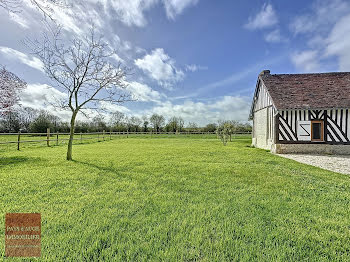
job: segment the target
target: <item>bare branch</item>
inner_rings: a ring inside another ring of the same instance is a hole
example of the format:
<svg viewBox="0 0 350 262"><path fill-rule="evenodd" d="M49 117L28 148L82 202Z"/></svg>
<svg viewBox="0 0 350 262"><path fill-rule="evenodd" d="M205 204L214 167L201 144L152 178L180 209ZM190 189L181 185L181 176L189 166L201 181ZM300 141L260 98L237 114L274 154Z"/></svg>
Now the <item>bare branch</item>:
<svg viewBox="0 0 350 262"><path fill-rule="evenodd" d="M33 6L43 14L45 18L47 17L51 19L52 20L54 20L53 15L54 11L54 7L67 8L69 7L65 0L30 0ZM1 7L7 10L8 12L13 13L21 13L23 9L23 1L21 0L0 0L0 7Z"/></svg>
<svg viewBox="0 0 350 262"><path fill-rule="evenodd" d="M14 13L19 13L21 12L21 8L22 2L21 0L0 0L0 6L9 12Z"/></svg>

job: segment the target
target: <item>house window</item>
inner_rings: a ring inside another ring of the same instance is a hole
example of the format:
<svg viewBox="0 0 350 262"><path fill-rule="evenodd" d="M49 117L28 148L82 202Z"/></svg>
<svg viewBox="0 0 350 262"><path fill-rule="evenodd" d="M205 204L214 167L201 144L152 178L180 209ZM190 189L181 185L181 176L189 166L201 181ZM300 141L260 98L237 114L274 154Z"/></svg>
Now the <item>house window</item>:
<svg viewBox="0 0 350 262"><path fill-rule="evenodd" d="M314 141L324 141L324 125L323 121L312 121L311 124L311 140Z"/></svg>

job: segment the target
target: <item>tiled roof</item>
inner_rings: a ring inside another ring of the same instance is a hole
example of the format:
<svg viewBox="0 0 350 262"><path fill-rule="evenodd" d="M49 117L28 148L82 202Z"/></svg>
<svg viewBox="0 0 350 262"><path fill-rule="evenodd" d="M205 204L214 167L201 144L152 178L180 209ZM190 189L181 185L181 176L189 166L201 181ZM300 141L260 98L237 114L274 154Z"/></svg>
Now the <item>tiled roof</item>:
<svg viewBox="0 0 350 262"><path fill-rule="evenodd" d="M259 79L262 80L270 95L276 108L279 109L308 109L313 108L317 109L336 108L350 108L350 72L338 72L336 73L325 73L303 74L270 74L268 73L259 75Z"/></svg>

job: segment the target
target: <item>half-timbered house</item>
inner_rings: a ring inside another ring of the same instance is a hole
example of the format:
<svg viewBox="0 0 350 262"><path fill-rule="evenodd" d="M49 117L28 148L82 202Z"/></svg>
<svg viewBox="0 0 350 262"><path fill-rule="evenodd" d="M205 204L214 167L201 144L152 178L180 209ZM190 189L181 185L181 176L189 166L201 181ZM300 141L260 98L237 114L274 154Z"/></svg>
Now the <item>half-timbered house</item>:
<svg viewBox="0 0 350 262"><path fill-rule="evenodd" d="M270 74L270 70L264 70L258 77L250 114L250 120L253 120L253 127L252 142L253 146L270 150L275 153L319 153L342 154L350 154L350 73L325 73L303 74Z"/></svg>

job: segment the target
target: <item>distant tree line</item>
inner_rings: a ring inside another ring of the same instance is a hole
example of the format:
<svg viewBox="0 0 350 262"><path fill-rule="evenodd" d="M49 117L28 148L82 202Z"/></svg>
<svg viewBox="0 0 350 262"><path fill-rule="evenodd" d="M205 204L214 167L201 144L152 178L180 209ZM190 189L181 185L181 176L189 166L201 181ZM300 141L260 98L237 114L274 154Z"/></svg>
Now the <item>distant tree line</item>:
<svg viewBox="0 0 350 262"><path fill-rule="evenodd" d="M167 120L164 116L158 114L154 114L149 117L145 116L140 117L134 116L129 116L119 111L112 113L108 121L102 116L97 116L88 121L77 121L75 127L75 132L80 133L109 131L116 132L204 132L216 132L222 124L229 122L231 132L251 132L251 125L248 123L243 123L236 121L220 121L217 123L209 123L201 128L197 123L189 122L186 126L184 119L180 117L172 117ZM38 110L24 107L25 108L14 109L0 116L0 133L16 132L31 133L45 133L49 127L52 132L59 132L68 133L70 130L70 124L57 116L51 114L47 111L43 110Z"/></svg>

